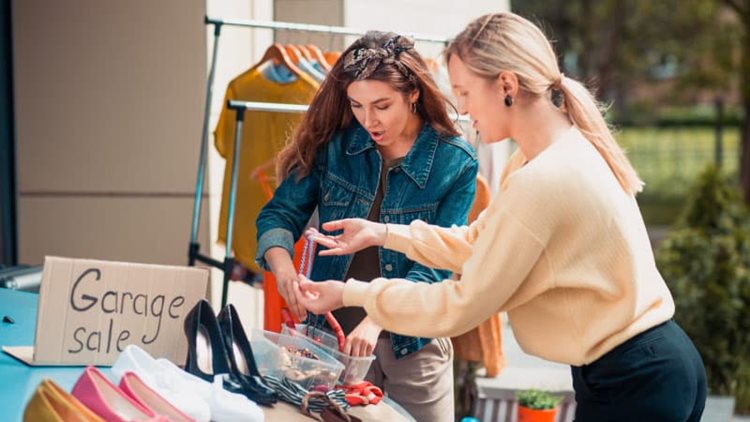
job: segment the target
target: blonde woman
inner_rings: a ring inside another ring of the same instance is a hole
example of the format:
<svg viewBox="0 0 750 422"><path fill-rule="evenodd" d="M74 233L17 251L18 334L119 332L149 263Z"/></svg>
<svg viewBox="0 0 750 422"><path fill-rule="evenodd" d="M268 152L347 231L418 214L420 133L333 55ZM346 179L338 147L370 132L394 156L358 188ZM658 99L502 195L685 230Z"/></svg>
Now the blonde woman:
<svg viewBox="0 0 750 422"><path fill-rule="evenodd" d="M561 74L550 43L536 26L513 13L498 13L478 18L456 37L446 52L451 82L462 113L468 113L483 142L489 143L512 137L520 148L496 198L474 224L467 227L439 228L418 220L406 225L380 224L358 219L342 220L324 225L326 231L342 230L338 236L320 236L318 240L329 248L324 255L348 254L375 244L402 253L425 265L462 274L461 280L428 285L383 278L367 283L359 281L311 283L301 277L295 291L301 304L317 313L345 306L363 306L372 320L389 331L410 335L438 337L462 334L496 312L507 311L514 333L524 350L539 357L571 365L577 404L576 421L699 421L706 397L705 371L697 349L673 320L674 304L670 293L655 265L649 239L634 196L644 185L612 136L590 92L582 84ZM551 101L556 91L563 100L559 107Z"/></svg>

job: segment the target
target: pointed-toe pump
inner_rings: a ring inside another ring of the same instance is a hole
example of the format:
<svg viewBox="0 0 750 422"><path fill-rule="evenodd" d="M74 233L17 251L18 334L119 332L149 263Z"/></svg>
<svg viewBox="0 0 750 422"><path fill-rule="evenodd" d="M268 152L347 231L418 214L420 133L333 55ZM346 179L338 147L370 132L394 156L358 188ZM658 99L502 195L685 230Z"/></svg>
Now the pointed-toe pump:
<svg viewBox="0 0 750 422"><path fill-rule="evenodd" d="M249 390L247 396L257 403L263 405L274 404L278 398L276 392L266 384L257 367L250 343L240 321L237 311L232 304L228 304L221 312L217 318L220 326L231 369L235 375Z"/></svg>
<svg viewBox="0 0 750 422"><path fill-rule="evenodd" d="M185 368L187 372L212 383L216 375L222 375L224 389L234 393L242 394L249 398L254 400L244 382L235 375L230 367L229 360L216 316L210 304L202 299L188 314L185 319L184 328L188 343L188 354Z"/></svg>
<svg viewBox="0 0 750 422"><path fill-rule="evenodd" d="M184 328L188 344L188 354L185 366L186 371L211 383L215 375L228 374L230 370L227 356L224 348L220 330L215 314L210 304L204 300L200 300L186 316L184 324Z"/></svg>

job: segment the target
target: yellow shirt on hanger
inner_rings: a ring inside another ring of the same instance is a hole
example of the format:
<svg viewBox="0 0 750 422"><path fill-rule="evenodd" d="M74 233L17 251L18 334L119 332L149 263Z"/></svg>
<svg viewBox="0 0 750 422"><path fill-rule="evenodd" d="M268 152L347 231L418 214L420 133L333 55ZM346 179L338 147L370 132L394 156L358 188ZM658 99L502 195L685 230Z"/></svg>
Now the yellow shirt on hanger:
<svg viewBox="0 0 750 422"><path fill-rule="evenodd" d="M237 182L232 248L236 259L251 270L261 272L253 260L256 250L256 232L255 221L261 209L269 199L267 191L254 174L255 170L263 167L268 178L272 180L271 188L275 189L276 185L273 181L275 166L268 166L269 162L274 160L301 119L302 115L298 113L289 113L246 111L243 125L240 152L240 164ZM227 108L227 101L232 100L295 104L309 104L320 85L306 74L287 83L276 82L265 76L261 68L248 70L230 82L227 89L223 108L214 133L216 147L220 155L226 159L221 204L218 242L225 242L226 238L231 174L231 161L234 155L234 141L236 120L235 111Z"/></svg>

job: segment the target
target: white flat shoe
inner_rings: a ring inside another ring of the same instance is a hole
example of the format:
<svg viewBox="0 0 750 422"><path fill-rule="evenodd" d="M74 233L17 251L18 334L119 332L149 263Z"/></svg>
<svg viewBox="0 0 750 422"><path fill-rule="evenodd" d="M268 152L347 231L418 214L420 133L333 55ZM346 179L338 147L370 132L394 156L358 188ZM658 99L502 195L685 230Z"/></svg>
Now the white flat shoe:
<svg viewBox="0 0 750 422"><path fill-rule="evenodd" d="M156 363L161 367L162 373L169 373L170 382L194 393L199 395L209 405L212 421L221 422L247 421L254 422L261 422L265 419L262 409L254 402L243 395L230 392L223 388L223 379L221 375L216 375L212 384L179 368L169 360L159 358Z"/></svg>
<svg viewBox="0 0 750 422"><path fill-rule="evenodd" d="M113 374L120 380L127 370L136 373L141 380L179 410L197 421L206 422L212 420L211 408L205 398L204 394L179 381L179 375L172 372L185 372L175 366L171 368L161 364L144 350L135 345L128 345L121 353L111 369Z"/></svg>

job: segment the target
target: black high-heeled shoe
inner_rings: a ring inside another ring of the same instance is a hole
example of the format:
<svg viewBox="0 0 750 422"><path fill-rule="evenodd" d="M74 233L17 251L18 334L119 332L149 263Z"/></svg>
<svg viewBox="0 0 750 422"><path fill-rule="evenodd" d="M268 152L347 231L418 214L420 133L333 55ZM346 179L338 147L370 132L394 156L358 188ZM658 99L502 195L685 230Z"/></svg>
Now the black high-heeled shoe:
<svg viewBox="0 0 750 422"><path fill-rule="evenodd" d="M239 378L251 391L253 395L253 400L260 404L265 402L274 403L278 400L277 392L267 385L259 371L253 354L251 345L248 339L235 308L232 304L228 304L221 312L218 317L218 322L221 330L231 369L235 377Z"/></svg>
<svg viewBox="0 0 750 422"><path fill-rule="evenodd" d="M209 382L213 382L214 375L230 373L228 359L225 350L220 328L211 305L206 300L200 300L187 315L184 322L184 329L188 344L188 354L185 366L186 371Z"/></svg>
<svg viewBox="0 0 750 422"><path fill-rule="evenodd" d="M223 379L223 386L225 390L244 395L259 404L269 404L268 397L254 393L253 389L234 374L230 367L229 360L218 322L211 305L206 300L200 300L187 315L184 322L184 329L188 343L188 354L184 370L209 382L213 382L215 375L221 375Z"/></svg>

